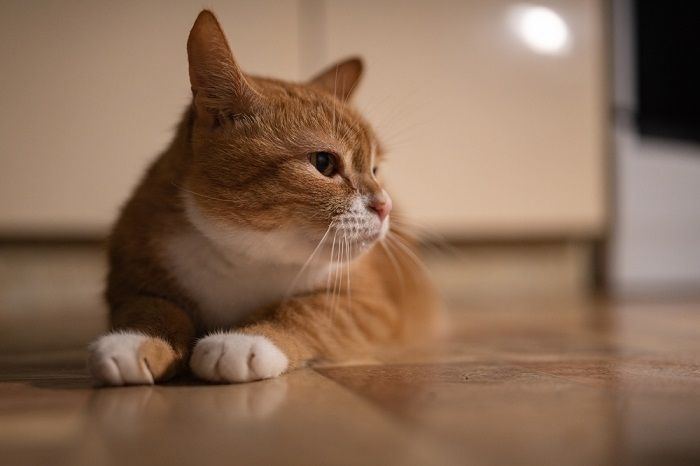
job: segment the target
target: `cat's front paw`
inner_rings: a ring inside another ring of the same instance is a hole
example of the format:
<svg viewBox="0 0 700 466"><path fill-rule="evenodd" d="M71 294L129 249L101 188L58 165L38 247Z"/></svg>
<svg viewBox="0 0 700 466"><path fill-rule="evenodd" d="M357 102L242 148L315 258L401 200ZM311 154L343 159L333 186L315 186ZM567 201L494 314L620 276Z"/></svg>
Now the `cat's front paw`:
<svg viewBox="0 0 700 466"><path fill-rule="evenodd" d="M171 346L163 340L145 335L141 333L124 331L111 333L103 336L94 341L89 347L88 368L95 379L99 382L106 385L149 385L168 377L173 374L176 358L175 353Z"/></svg>
<svg viewBox="0 0 700 466"><path fill-rule="evenodd" d="M264 336L242 334L233 332L209 335L198 342L195 347L190 362L191 369L196 376L207 381L227 383L245 382L276 377L283 373L288 368L288 360L286 356L274 343Z"/></svg>

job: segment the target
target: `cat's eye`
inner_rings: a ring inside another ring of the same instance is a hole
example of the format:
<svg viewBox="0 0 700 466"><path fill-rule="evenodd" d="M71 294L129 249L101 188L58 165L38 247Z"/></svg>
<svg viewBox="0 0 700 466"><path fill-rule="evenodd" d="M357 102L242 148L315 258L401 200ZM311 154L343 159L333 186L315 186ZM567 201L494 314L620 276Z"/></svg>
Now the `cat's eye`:
<svg viewBox="0 0 700 466"><path fill-rule="evenodd" d="M337 172L337 160L335 155L329 152L325 152L316 152L309 154L309 158L310 162L319 172L325 176L330 177L334 176Z"/></svg>
<svg viewBox="0 0 700 466"><path fill-rule="evenodd" d="M374 167L372 170L373 175L376 176L378 171L378 167Z"/></svg>

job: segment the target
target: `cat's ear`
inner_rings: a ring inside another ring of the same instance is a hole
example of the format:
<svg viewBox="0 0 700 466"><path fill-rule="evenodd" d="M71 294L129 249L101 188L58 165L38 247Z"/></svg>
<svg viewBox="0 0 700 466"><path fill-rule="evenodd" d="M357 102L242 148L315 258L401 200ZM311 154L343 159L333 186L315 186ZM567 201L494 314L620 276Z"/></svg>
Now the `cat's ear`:
<svg viewBox="0 0 700 466"><path fill-rule="evenodd" d="M362 62L358 57L353 57L337 63L329 67L310 80L309 85L320 88L334 95L340 100L345 101L349 99L356 88L361 76L363 68Z"/></svg>
<svg viewBox="0 0 700 466"><path fill-rule="evenodd" d="M245 75L235 62L226 38L214 14L207 10L203 10L198 16L191 30L187 44L190 82L192 88L194 104L198 117L215 124L220 118L245 113L251 110L259 96L246 79Z"/></svg>

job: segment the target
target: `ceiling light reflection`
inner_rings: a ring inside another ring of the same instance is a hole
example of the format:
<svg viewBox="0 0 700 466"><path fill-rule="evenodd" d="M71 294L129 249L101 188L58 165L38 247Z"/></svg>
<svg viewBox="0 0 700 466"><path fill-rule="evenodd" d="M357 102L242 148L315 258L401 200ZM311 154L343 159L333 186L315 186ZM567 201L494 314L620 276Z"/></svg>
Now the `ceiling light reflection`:
<svg viewBox="0 0 700 466"><path fill-rule="evenodd" d="M510 25L516 36L532 50L537 53L557 55L568 51L570 47L570 29L562 17L550 8L540 6L520 5L513 8L510 14Z"/></svg>

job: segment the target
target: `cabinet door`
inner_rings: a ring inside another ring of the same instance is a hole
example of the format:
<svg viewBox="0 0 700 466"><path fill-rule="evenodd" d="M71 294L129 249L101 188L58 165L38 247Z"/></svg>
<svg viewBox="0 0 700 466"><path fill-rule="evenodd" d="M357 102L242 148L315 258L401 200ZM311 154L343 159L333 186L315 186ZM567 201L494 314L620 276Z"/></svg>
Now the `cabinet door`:
<svg viewBox="0 0 700 466"><path fill-rule="evenodd" d="M0 81L0 234L84 235L104 234L148 162L164 149L172 137L174 128L190 98L186 49L188 33L202 5L199 1L172 1L168 0L92 2L40 0L28 2L1 2L0 7L0 60L3 64ZM293 79L298 78L298 3L294 1L245 1L215 0L206 2L217 14L240 62L247 71Z"/></svg>
<svg viewBox="0 0 700 466"><path fill-rule="evenodd" d="M366 78L359 90L357 102L384 137L389 150L389 161L384 169L397 200L417 222L455 236L599 235L605 225L605 84L602 3L594 0L561 0L553 3L542 19L542 10L528 11L517 2L502 0L399 0L317 1L303 1L302 15L324 23L312 32L302 30L304 72L340 57L357 53L366 59ZM535 35L534 40L557 40L556 34L565 34L562 49L547 54L532 48L520 38L522 33Z"/></svg>

